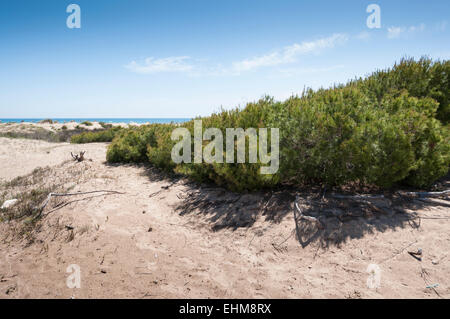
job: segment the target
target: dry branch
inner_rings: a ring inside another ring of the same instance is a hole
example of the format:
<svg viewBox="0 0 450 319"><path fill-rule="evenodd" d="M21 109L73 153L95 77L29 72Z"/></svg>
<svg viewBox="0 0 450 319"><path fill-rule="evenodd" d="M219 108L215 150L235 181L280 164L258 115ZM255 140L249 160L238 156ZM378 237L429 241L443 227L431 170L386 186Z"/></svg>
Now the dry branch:
<svg viewBox="0 0 450 319"><path fill-rule="evenodd" d="M446 201L437 199L425 198L417 198L417 200L423 202L436 205L447 207L450 207L450 203Z"/></svg>
<svg viewBox="0 0 450 319"><path fill-rule="evenodd" d="M374 199L379 199L384 198L384 195L347 195L334 194L330 195L334 198L339 199L352 199L357 200Z"/></svg>
<svg viewBox="0 0 450 319"><path fill-rule="evenodd" d="M52 197L59 197L70 196L83 195L96 193L117 194L126 194L121 192L108 190L99 190L95 191L82 192L72 193L49 193L47 197L40 207L38 207L39 214L35 217L35 219L39 218Z"/></svg>
<svg viewBox="0 0 450 319"><path fill-rule="evenodd" d="M82 151L78 154L76 154L74 155L71 151L71 155L72 157L75 161L82 162L84 159L84 155L86 152L87 151Z"/></svg>
<svg viewBox="0 0 450 319"><path fill-rule="evenodd" d="M298 219L302 219L315 223L321 229L323 229L324 228L320 221L316 218L311 216L304 215L301 210L298 204L298 195L294 203L295 211L297 211L299 215L298 218ZM297 218L295 215L295 219L297 220Z"/></svg>
<svg viewBox="0 0 450 319"><path fill-rule="evenodd" d="M441 196L445 195L450 194L450 190L443 190L445 191L435 192L400 192L399 191L400 195L418 197L422 197L420 198L426 197L430 197Z"/></svg>

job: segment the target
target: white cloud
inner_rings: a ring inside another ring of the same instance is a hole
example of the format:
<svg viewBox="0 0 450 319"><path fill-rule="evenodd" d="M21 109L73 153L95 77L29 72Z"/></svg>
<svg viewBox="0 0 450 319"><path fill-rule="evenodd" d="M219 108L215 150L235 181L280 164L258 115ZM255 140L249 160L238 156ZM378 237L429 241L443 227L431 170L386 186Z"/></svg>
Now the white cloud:
<svg viewBox="0 0 450 319"><path fill-rule="evenodd" d="M319 51L326 48L331 48L336 45L345 43L348 39L348 36L344 34L335 34L329 37L320 39L313 41L305 41L299 44L295 44L286 47L281 50L275 51L268 54L232 63L232 70L239 73L243 71L247 71L263 67L274 66L296 62L298 56Z"/></svg>
<svg viewBox="0 0 450 319"><path fill-rule="evenodd" d="M187 56L180 56L176 57L171 57L156 59L152 57L146 58L143 64L140 64L135 61L133 61L125 67L133 72L146 74L152 73L165 72L188 72L193 69L193 65L185 62L191 58Z"/></svg>
<svg viewBox="0 0 450 319"><path fill-rule="evenodd" d="M421 24L418 26L412 26L408 28L408 32L424 31L425 29L425 24L421 23L423 24Z"/></svg>
<svg viewBox="0 0 450 319"><path fill-rule="evenodd" d="M388 38L391 39L395 39L400 37L403 35L410 35L416 32L421 32L425 30L425 24L422 23L421 25L415 26L406 27L394 26L388 28Z"/></svg>
<svg viewBox="0 0 450 319"><path fill-rule="evenodd" d="M389 27L388 30L388 38L392 39L397 38L404 32L404 28L400 27Z"/></svg>
<svg viewBox="0 0 450 319"><path fill-rule="evenodd" d="M251 58L235 62L228 66L223 66L222 64L212 65L200 65L198 60L194 63L188 63L192 59L187 56L181 56L161 58L157 59L153 57L146 58L142 64L135 61L130 62L126 67L129 71L145 74L150 74L162 72L183 72L193 77L206 76L215 76L238 75L243 72L257 69L263 67L282 65L297 62L297 58L302 55L319 52L324 49L328 48L332 48L337 45L345 43L349 37L345 34L333 34L332 36L311 41L305 41L298 44L297 43L261 56Z"/></svg>
<svg viewBox="0 0 450 319"><path fill-rule="evenodd" d="M441 32L445 31L448 23L447 21L442 21L436 24L436 30Z"/></svg>
<svg viewBox="0 0 450 319"><path fill-rule="evenodd" d="M366 31L362 31L364 32L361 32L355 36L356 39L361 40L368 40L371 36L372 35L368 32Z"/></svg>

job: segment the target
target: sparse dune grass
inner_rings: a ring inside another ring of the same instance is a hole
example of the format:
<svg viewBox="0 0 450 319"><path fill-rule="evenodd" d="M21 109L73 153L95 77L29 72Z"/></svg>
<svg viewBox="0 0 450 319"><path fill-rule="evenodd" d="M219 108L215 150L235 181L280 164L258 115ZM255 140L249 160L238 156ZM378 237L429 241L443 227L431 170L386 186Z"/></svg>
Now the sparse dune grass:
<svg viewBox="0 0 450 319"><path fill-rule="evenodd" d="M8 234L5 234L5 238L9 236L16 238L24 238L29 242L33 242L35 233L34 231L39 227L42 215L42 205L50 193L61 193L70 192L76 185L92 178L93 173L86 173L86 167L84 163L78 163L68 160L56 166L50 167L38 167L30 174L18 177L6 182L0 183L0 204L6 200L17 199L17 203L8 208L0 209L0 222L8 222L10 227ZM64 198L53 197L46 208L53 207L57 207L64 202Z"/></svg>
<svg viewBox="0 0 450 319"><path fill-rule="evenodd" d="M6 123L4 128L0 133L0 137L13 138L27 139L42 140L49 142L59 143L60 142L69 142L74 135L79 135L85 132L102 132L107 129L89 129L85 127L78 125L74 128L70 128L66 125L62 125L60 128L51 126L52 127L42 127L35 125L30 124L26 125L20 125L12 127L8 127L8 123ZM105 141L111 141L112 137L105 139ZM105 136L109 133L100 133ZM44 122L45 124L49 122ZM113 130L117 128L113 128Z"/></svg>

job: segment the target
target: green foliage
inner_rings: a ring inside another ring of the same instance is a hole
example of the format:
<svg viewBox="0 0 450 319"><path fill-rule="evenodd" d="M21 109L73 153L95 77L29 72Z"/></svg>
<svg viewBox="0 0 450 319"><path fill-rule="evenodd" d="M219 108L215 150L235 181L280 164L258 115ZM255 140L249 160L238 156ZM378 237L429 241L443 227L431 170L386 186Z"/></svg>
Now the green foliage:
<svg viewBox="0 0 450 319"><path fill-rule="evenodd" d="M450 60L433 62L430 58L421 58L418 62L413 59L403 59L391 69L377 71L365 79L361 79L354 82L361 87L366 94L377 101L381 101L385 95L393 95L398 94L405 89L411 96L420 98L427 97L433 98L440 104L436 112L436 118L446 125L450 122L450 78Z"/></svg>
<svg viewBox="0 0 450 319"><path fill-rule="evenodd" d="M163 152L165 144L164 143L168 144L167 138L164 134L173 130L175 126L160 124L153 125L148 125L121 130L120 134L113 140L107 151L107 160L110 162L146 162L149 158L148 156L157 162L158 166L164 168L164 165L171 163L170 156L170 149L168 160L164 163L164 157ZM161 155L157 153L161 151ZM170 134L168 139L170 141Z"/></svg>
<svg viewBox="0 0 450 319"><path fill-rule="evenodd" d="M87 126L91 126L94 124L92 122L88 121L84 121L80 123L83 125Z"/></svg>
<svg viewBox="0 0 450 319"><path fill-rule="evenodd" d="M119 127L115 127L109 129L97 131L90 131L79 133L81 134L74 135L71 137L70 142L76 144L88 143L103 142L111 142L114 138L122 129Z"/></svg>
<svg viewBox="0 0 450 319"><path fill-rule="evenodd" d="M272 175L260 175L261 162L248 163L248 136L246 140L246 163L187 163L175 164L171 159L171 151L176 142L171 140L171 133L174 128L181 126L188 129L193 137L194 133L194 122L190 121L180 125L170 124L154 124L123 130L115 137L108 150L107 159L111 162L148 162L167 171L172 171L183 174L200 181L211 181L233 190L242 191L274 187L280 183L297 185L314 184L337 186L355 182L389 188L399 183L425 188L447 173L450 163L450 129L448 107L448 83L449 61L435 62L424 58L418 61L403 60L391 69L374 73L366 78L328 89L307 90L300 96L294 96L283 102L277 102L268 97L247 105L244 109L225 110L201 119L203 128L218 128L222 133L225 142L227 128L280 128L280 166L278 172ZM204 148L210 141L203 141Z"/></svg>
<svg viewBox="0 0 450 319"><path fill-rule="evenodd" d="M237 140L234 141L235 155L235 163L226 163L225 152L225 147L223 154L223 163L201 164L189 164L178 166L178 171L192 177L197 180L202 181L208 180L220 185L236 191L253 190L275 186L279 181L279 174L269 175L260 174L260 169L263 165L258 161L257 163L249 163L249 137L246 136L246 155L245 163L237 163ZM244 130L251 128L279 127L266 125L266 120L273 112L274 106L278 104L271 98L267 96L254 103L248 103L246 107L242 110L236 109L228 111L223 111L201 119L202 123L203 129L212 128L217 128L221 130L225 146L226 132L226 128L241 128ZM186 124L193 136L192 122ZM203 146L205 147L210 141L204 141ZM259 145L256 151L259 152ZM268 135L270 138L270 131Z"/></svg>
<svg viewBox="0 0 450 319"><path fill-rule="evenodd" d="M41 124L53 124L57 122L55 121L54 121L51 119L45 119L38 122Z"/></svg>
<svg viewBox="0 0 450 319"><path fill-rule="evenodd" d="M113 127L113 126L112 124L103 122L99 122L99 124L103 127L101 128L108 129Z"/></svg>

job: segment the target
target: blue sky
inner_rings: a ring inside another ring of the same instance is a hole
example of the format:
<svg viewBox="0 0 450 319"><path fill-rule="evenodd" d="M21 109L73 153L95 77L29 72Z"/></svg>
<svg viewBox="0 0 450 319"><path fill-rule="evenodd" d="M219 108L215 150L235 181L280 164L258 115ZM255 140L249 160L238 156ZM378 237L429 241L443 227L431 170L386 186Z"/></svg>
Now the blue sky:
<svg viewBox="0 0 450 319"><path fill-rule="evenodd" d="M424 54L436 59L448 59L450 55L450 0L406 1L342 1L258 0L196 1L78 0L66 1L62 0L44 1L3 0L0 4L0 118L17 117L191 117L199 115L207 115L222 108L230 108L256 100L266 94L282 99L301 92L304 87L325 87L390 66L404 56L420 57ZM66 7L73 2L81 7L81 29L68 29ZM369 29L366 24L368 4L379 4L381 11L381 29Z"/></svg>

